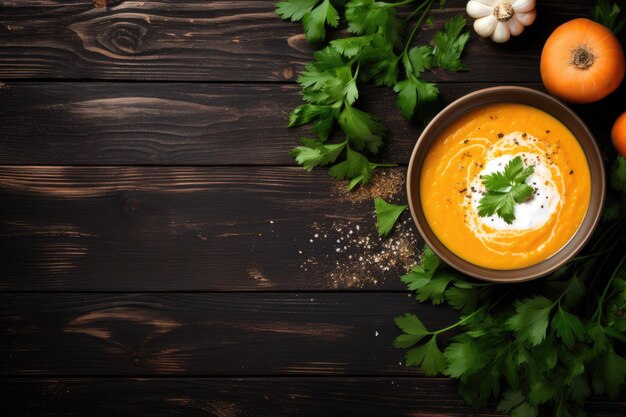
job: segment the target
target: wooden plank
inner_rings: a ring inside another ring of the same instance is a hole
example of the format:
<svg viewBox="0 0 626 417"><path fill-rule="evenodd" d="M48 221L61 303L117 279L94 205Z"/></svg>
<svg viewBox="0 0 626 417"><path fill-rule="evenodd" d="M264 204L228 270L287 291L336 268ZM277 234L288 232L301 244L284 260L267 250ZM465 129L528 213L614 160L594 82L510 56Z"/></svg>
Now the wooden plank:
<svg viewBox="0 0 626 417"><path fill-rule="evenodd" d="M299 168L279 167L52 167L2 166L0 170L0 233L4 247L0 254L0 290L73 291L80 290L128 291L195 290L227 291L238 290L319 290L341 289L360 290L385 289L405 290L398 278L413 264L421 247L420 240L407 212L392 238L380 239L375 232L372 195L382 195L392 202L404 197L404 169L387 170L368 187L356 194L348 194L343 183L335 182L322 171L308 173Z"/></svg>
<svg viewBox="0 0 626 417"><path fill-rule="evenodd" d="M167 417L179 415L229 417L239 416L270 417L288 415L307 417L356 415L377 417L390 414L391 409L394 416L428 416L457 417L471 415L475 417L502 416L493 407L476 410L465 405L458 394L455 381L441 378L343 377L276 377L272 378L124 378L109 378L105 379L85 378L33 379L16 378L0 379L0 406L14 415L81 417L89 410L89 415L95 417L109 417L112 411L110 399L115 398L115 416L133 416ZM588 417L616 416L626 407L626 403L617 401L611 402L594 399L587 404Z"/></svg>
<svg viewBox="0 0 626 417"><path fill-rule="evenodd" d="M6 378L0 379L0 406L12 415L82 417L87 413L93 417L110 417L113 407L115 416L168 417L182 415L189 417L196 416L234 417L239 416L269 417L289 415L307 417L356 415L377 417L390 414L392 409L394 416L426 416L457 417L471 415L475 417L501 416L493 406L477 410L465 406L458 393L455 381L439 378L404 377L400 378L386 377L275 377L271 378L108 378L66 378L44 379ZM586 406L589 417L617 416L626 406L623 401L609 402L594 398ZM110 399L116 399L113 406Z"/></svg>
<svg viewBox="0 0 626 417"><path fill-rule="evenodd" d="M4 1L0 21L0 78L43 78L173 80L293 81L304 62L311 60L312 49L303 38L301 24L282 21L273 13L275 0L253 1L237 1L171 0L155 2L78 0L70 3L53 0L23 1ZM557 25L575 17L589 16L591 6L588 0L557 0L538 4L538 19L521 38L514 39L505 45L497 45L473 33L473 39L467 49L466 60L470 72L456 74L442 73L435 76L463 82L490 80L494 82L539 81L538 64L542 45L549 34ZM466 0L450 0L445 12L433 12L439 19L434 27L423 30L419 37L421 42L430 40L445 18L464 12ZM103 2L109 7L97 7Z"/></svg>
<svg viewBox="0 0 626 417"><path fill-rule="evenodd" d="M421 415L455 417L470 414L477 417L501 415L491 410L471 410L460 399L454 382L446 379L416 378L336 378L280 377L276 378L235 378L101 379L0 379L0 406L11 415L48 416L84 416L87 410L91 417L109 417L112 411L110 400L115 398L115 416L215 416L233 417L238 416L270 417L279 416L340 416L353 415L379 417L393 411L393 416Z"/></svg>
<svg viewBox="0 0 626 417"><path fill-rule="evenodd" d="M108 165L145 164L183 164L206 165L247 164L259 165L278 164L294 164L287 152L297 143L297 137L307 134L305 129L287 129L288 112L301 103L298 87L293 85L189 84L84 83L7 83L0 91L0 164ZM388 88L367 88L359 102L360 106L382 117L391 131L378 160L406 164L421 128L404 120L395 106L395 95ZM577 106L577 110L596 134L600 143L608 147L610 126L623 109L620 100L626 93L626 85L608 99L591 106ZM440 85L442 103L447 104L467 93L496 85L492 83L446 83ZM521 84L543 91L541 83Z"/></svg>
<svg viewBox="0 0 626 417"><path fill-rule="evenodd" d="M344 293L273 293L263 294L241 293L110 294L68 293L57 294L43 293L12 294L1 293L0 300L0 369L3 376L34 375L74 376L119 375L145 376L154 375L238 376L277 375L418 375L418 369L403 366L403 351L391 345L398 332L392 320L394 316L408 312L417 312L427 326L436 328L453 323L456 314L451 309L420 305L405 293L350 294Z"/></svg>

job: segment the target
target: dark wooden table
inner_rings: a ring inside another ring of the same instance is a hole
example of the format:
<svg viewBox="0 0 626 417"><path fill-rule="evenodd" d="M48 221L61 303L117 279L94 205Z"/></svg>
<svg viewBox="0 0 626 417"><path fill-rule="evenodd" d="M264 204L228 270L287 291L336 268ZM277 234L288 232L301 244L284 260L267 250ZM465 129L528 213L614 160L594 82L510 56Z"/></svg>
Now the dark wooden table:
<svg viewBox="0 0 626 417"><path fill-rule="evenodd" d="M390 241L376 238L371 196L379 192L403 200L403 170L420 129L405 122L395 108L391 91L368 88L360 104L382 116L392 132L380 160L399 163L401 167L376 178L373 186L350 196L322 170L310 174L295 166L288 153L300 131L285 129L288 112L301 101L295 79L312 52L298 25L281 21L273 12L273 1L208 1L0 0L0 237L0 408L3 416L352 416L491 416L495 410L468 410L456 392L456 383L443 378L424 378L417 369L403 366L403 353L390 345L397 332L391 318L405 312L418 312L430 326L439 326L455 319L450 309L419 306L397 278L416 257L420 238L406 215ZM590 14L591 0L540 0L537 22L522 37L501 46L473 35L465 56L468 73L437 73L444 104L475 89L512 83L542 89L537 65L543 40L560 22ZM606 148L610 123L624 107L624 88L607 101L577 108ZM594 399L588 408L592 416L623 416L626 403ZM463 11L465 1L453 0L437 20ZM434 29L425 29L419 38L430 39Z"/></svg>

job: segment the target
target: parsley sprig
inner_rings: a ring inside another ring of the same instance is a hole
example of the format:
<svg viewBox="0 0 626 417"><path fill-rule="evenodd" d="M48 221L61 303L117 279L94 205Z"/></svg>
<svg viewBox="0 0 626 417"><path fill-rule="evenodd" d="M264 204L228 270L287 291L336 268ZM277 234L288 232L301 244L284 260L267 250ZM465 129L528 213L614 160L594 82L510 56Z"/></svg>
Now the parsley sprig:
<svg viewBox="0 0 626 417"><path fill-rule="evenodd" d="M444 31L435 33L434 45L411 46L417 30L425 23L435 0L406 0L395 3L390 3L373 0L287 0L277 3L276 12L284 18L302 22L307 39L314 44L326 40L326 27L337 27L342 12L352 36L332 40L314 54L314 61L306 65L298 79L305 103L291 112L288 126L311 125L311 132L316 138L303 138L300 145L290 153L307 171L319 166L335 164L328 171L335 179L349 179L349 190L369 181L374 170L379 167L393 165L372 163L366 155L376 155L380 150L388 131L381 119L356 107L360 86L365 83L391 87L397 94L397 106L406 119L417 119L424 123L432 117L437 109L439 91L434 83L423 81L422 73L436 68L458 71L466 69L459 58L469 38L469 32L463 32L466 22L462 15L455 16L446 23ZM403 18L398 12L398 8L413 3L419 4ZM345 136L337 143L328 143L337 131L338 126ZM408 37L404 36L406 27L416 18ZM447 0L440 0L439 4L442 8Z"/></svg>
<svg viewBox="0 0 626 417"><path fill-rule="evenodd" d="M469 404L477 407L496 403L498 409L515 417L535 417L540 414L558 417L584 417L584 404L590 395L607 395L614 399L626 383L626 358L624 352L626 341L626 257L623 248L626 243L626 161L619 156L610 173L610 211L581 255L545 278L513 287L476 281L448 267L426 246L420 264L402 278L419 302L437 304L447 303L461 314L459 320L442 329L432 330L413 314L401 315L394 320L403 333L395 339L395 347L407 349L406 365L420 366L425 375L445 375L458 380L460 393ZM454 329L455 334L442 349L443 340L439 337Z"/></svg>
<svg viewBox="0 0 626 417"><path fill-rule="evenodd" d="M524 167L524 165L521 157L517 156L508 163L503 170L482 176L482 181L487 190L479 202L478 213L480 217L491 216L496 214L508 224L511 224L515 219L515 205L523 202L529 199L534 193L534 188L524 182L534 171L534 165Z"/></svg>

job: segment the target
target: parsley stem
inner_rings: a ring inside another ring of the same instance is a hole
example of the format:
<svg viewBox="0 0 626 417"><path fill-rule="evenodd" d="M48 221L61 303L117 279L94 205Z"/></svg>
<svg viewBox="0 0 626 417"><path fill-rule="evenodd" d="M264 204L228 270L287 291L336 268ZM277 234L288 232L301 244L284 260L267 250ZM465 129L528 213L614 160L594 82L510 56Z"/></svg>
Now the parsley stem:
<svg viewBox="0 0 626 417"><path fill-rule="evenodd" d="M428 2L429 1L426 1L421 4L408 15L404 18L405 23L411 20Z"/></svg>
<svg viewBox="0 0 626 417"><path fill-rule="evenodd" d="M405 0L397 3L387 3L385 6L385 8L396 7L412 3L413 2L417 0Z"/></svg>
<svg viewBox="0 0 626 417"><path fill-rule="evenodd" d="M615 236L620 236L624 232L620 229L624 226L624 221L620 221L613 224L607 228L598 240L594 244L590 250L594 250L596 247L605 248L606 246L606 242L613 242L613 245L607 250L611 251L615 249L620 242L620 240L614 240ZM593 286L600 275L601 270L607 262L609 257L605 257L602 262L600 267L595 268L596 273L588 285L589 288L594 287ZM592 265L597 261L593 260Z"/></svg>
<svg viewBox="0 0 626 417"><path fill-rule="evenodd" d="M626 255L624 255L613 272L607 283L601 296L598 301L598 306L594 316L597 314L597 323L601 322L603 306L604 301L608 291L613 281L619 272L620 272L622 267L626 261Z"/></svg>
<svg viewBox="0 0 626 417"><path fill-rule="evenodd" d="M610 225L596 241L591 247L592 250L596 249L600 244L612 240L605 239L610 232L616 227L620 227L624 224L624 220L620 220Z"/></svg>
<svg viewBox="0 0 626 417"><path fill-rule="evenodd" d="M440 329L431 333L435 336L453 329L463 324L476 315L484 310L484 307L481 307L468 316L466 316L457 322L445 328Z"/></svg>
<svg viewBox="0 0 626 417"><path fill-rule="evenodd" d="M571 259L571 262L579 261L596 257L597 256L610 252L615 248L616 244L613 245L613 246L608 249L607 249L597 252L585 255L578 256Z"/></svg>
<svg viewBox="0 0 626 417"><path fill-rule="evenodd" d="M414 13L420 10L425 6L426 6L416 24L412 30L408 38L403 51L402 55L406 55L412 40L417 30L421 25L426 16L430 9L434 0L429 0L421 4L414 12ZM408 15L411 16L413 15Z"/></svg>
<svg viewBox="0 0 626 417"><path fill-rule="evenodd" d="M361 62L357 61L357 64L355 72L353 75L353 80L356 80L358 76L360 68L360 63Z"/></svg>

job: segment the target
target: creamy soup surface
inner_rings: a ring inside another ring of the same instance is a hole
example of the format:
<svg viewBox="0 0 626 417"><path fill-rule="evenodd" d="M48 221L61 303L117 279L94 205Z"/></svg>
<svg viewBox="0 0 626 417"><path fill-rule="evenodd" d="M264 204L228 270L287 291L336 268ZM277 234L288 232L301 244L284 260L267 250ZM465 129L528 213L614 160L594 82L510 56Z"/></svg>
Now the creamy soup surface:
<svg viewBox="0 0 626 417"><path fill-rule="evenodd" d="M460 257L479 266L502 270L517 269L539 263L559 251L572 237L582 222L588 208L590 196L590 174L586 158L578 142L569 129L551 115L531 106L511 103L500 103L482 107L462 116L443 131L430 148L421 171L420 184L421 204L427 220L434 233L448 248ZM518 156L524 161L524 166L534 165L534 172L525 182L536 190L531 198L515 206L515 219L510 225L496 215L485 217L478 216L478 206L485 190L481 176L503 170L507 163Z"/></svg>

